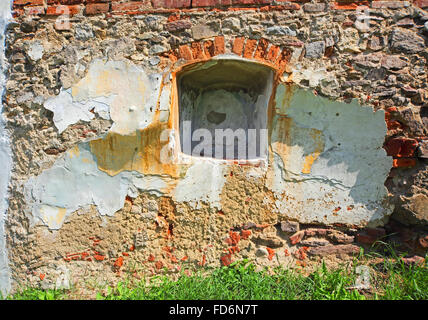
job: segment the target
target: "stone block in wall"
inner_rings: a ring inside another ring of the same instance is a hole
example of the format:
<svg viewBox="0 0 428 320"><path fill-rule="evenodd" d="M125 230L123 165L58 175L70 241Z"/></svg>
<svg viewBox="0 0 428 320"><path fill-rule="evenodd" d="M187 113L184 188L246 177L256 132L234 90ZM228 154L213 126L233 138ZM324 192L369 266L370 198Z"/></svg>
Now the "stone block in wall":
<svg viewBox="0 0 428 320"><path fill-rule="evenodd" d="M428 140L422 140L419 144L417 154L419 158L421 158L428 159Z"/></svg>

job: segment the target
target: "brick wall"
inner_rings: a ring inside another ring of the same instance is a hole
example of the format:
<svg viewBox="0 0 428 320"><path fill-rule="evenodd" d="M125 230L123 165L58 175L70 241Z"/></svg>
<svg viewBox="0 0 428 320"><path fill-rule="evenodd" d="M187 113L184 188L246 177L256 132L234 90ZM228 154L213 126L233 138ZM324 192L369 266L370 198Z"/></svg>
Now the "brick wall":
<svg viewBox="0 0 428 320"><path fill-rule="evenodd" d="M186 10L235 10L235 8L247 8L251 10L299 10L303 7L305 11L311 12L324 11L325 7L323 3L307 3L307 0L192 0L146 0L142 1L122 0L15 0L13 6L14 16L27 15L41 15L56 16L64 14L68 12L69 15L81 14L85 15L108 14L116 15L119 14L142 14L155 11L175 10L179 9ZM385 8L394 9L409 5L411 3L421 8L428 8L428 0L398 1L381 1L377 0L373 1L354 1L344 0L342 1L330 1L330 8L336 10L354 10L359 6L365 5L375 9Z"/></svg>

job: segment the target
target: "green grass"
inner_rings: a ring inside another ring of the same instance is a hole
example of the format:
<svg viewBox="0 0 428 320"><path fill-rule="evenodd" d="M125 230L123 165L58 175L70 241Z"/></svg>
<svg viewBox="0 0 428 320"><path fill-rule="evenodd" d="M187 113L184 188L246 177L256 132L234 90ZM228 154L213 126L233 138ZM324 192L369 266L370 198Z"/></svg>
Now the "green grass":
<svg viewBox="0 0 428 320"><path fill-rule="evenodd" d="M370 274L371 290L361 291L349 288L353 286L358 275L355 271L356 265L365 263L361 259L350 265L331 270L324 265L306 277L295 270L280 269L256 271L255 266L246 262L240 262L227 267L197 273L191 276L181 275L176 282L165 276L157 276L148 281L127 281L121 282L114 288L109 287L101 292L96 293L96 298L102 300L180 300L184 299L195 300L209 300L213 299L226 300L250 300L254 299L269 300L361 300L370 299L383 300L428 300L428 279L427 258L423 266L406 266L398 259L385 259L384 262L370 267ZM70 299L70 291L26 289L7 298L17 300L47 300Z"/></svg>

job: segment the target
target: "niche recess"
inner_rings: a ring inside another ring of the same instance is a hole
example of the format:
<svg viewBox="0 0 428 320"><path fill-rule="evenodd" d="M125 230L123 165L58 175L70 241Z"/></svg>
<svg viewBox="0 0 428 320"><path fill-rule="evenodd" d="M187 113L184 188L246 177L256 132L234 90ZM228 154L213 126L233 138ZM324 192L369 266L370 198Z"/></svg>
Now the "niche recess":
<svg viewBox="0 0 428 320"><path fill-rule="evenodd" d="M186 154L199 157L208 157L220 159L265 159L267 155L267 113L269 100L272 92L273 70L266 66L245 60L217 57L206 62L194 64L183 68L177 76L178 81L180 140L181 151ZM229 139L218 136L216 140L217 129L221 129L220 132L229 133ZM245 141L239 141L245 136Z"/></svg>

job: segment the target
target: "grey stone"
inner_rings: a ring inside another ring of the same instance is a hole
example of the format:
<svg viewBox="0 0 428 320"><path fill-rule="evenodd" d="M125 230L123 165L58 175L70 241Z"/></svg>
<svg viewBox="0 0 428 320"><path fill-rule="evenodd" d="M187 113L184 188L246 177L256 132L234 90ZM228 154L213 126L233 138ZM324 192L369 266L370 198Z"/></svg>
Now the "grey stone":
<svg viewBox="0 0 428 320"><path fill-rule="evenodd" d="M386 69L381 67L382 68L371 68L368 72L366 76L366 79L371 80L381 80L385 78L386 76Z"/></svg>
<svg viewBox="0 0 428 320"><path fill-rule="evenodd" d="M310 58L319 58L323 56L325 51L325 42L323 41L318 41L314 42L308 43L305 45L306 54L305 52L305 57Z"/></svg>
<svg viewBox="0 0 428 320"><path fill-rule="evenodd" d="M406 53L415 53L423 51L425 47L424 39L418 35L414 32L406 29L396 28L398 29L393 30L391 34L391 50Z"/></svg>
<svg viewBox="0 0 428 320"><path fill-rule="evenodd" d="M91 26L86 24L80 24L75 26L75 35L76 39L84 41L94 37L93 31Z"/></svg>
<svg viewBox="0 0 428 320"><path fill-rule="evenodd" d="M216 36L218 34L208 26L206 25L196 25L191 28L192 35L195 40L199 40Z"/></svg>
<svg viewBox="0 0 428 320"><path fill-rule="evenodd" d="M267 249L263 248L258 248L256 251L255 255L259 257L268 256L269 253L268 253Z"/></svg>
<svg viewBox="0 0 428 320"><path fill-rule="evenodd" d="M294 36L294 38L297 34L297 32L293 30L288 27L278 26L272 26L274 27L269 27L266 29L266 33L269 35L277 35Z"/></svg>
<svg viewBox="0 0 428 320"><path fill-rule="evenodd" d="M331 243L327 240L323 239L310 239L306 240L302 240L301 242L301 245L311 247L325 246L330 244Z"/></svg>
<svg viewBox="0 0 428 320"><path fill-rule="evenodd" d="M143 230L143 231L135 233L134 236L134 244L135 248L140 249L145 247L147 242L148 238L147 234L145 230Z"/></svg>
<svg viewBox="0 0 428 320"><path fill-rule="evenodd" d="M257 244L265 246L271 248L278 248L283 246L283 242L279 238L272 236L260 235L258 236L253 238L252 240Z"/></svg>
<svg viewBox="0 0 428 320"><path fill-rule="evenodd" d="M154 57L152 57L149 59L149 63L153 66L158 65L160 62L160 58L156 56Z"/></svg>
<svg viewBox="0 0 428 320"><path fill-rule="evenodd" d="M237 18L232 17L225 19L222 23L222 27L231 29L231 30L235 31L239 31L241 27L241 23L239 19Z"/></svg>
<svg viewBox="0 0 428 320"><path fill-rule="evenodd" d="M397 70L400 69L405 68L403 67L407 66L407 62L400 58L400 56L385 55L387 56L383 56L381 60L380 59L381 66L387 69Z"/></svg>
<svg viewBox="0 0 428 320"><path fill-rule="evenodd" d="M428 196L424 194L419 193L410 197L400 196L401 205L397 207L397 210L393 213L392 218L397 221L406 225L417 225L428 226Z"/></svg>
<svg viewBox="0 0 428 320"><path fill-rule="evenodd" d="M378 54L361 54L359 55L358 55L353 59L356 65L360 67L370 68L377 67L379 63L381 60L381 56Z"/></svg>
<svg viewBox="0 0 428 320"><path fill-rule="evenodd" d="M294 221L282 221L281 224L281 229L283 232L292 233L296 233L298 230L299 232L299 223Z"/></svg>
<svg viewBox="0 0 428 320"><path fill-rule="evenodd" d="M369 44L368 46L371 50L376 51L383 49L385 45L385 41L384 37L380 36L372 36L369 42Z"/></svg>
<svg viewBox="0 0 428 320"><path fill-rule="evenodd" d="M23 21L20 25L20 30L25 33L29 33L34 32L37 30L37 21Z"/></svg>
<svg viewBox="0 0 428 320"><path fill-rule="evenodd" d="M167 50L164 46L156 44L156 45L151 46L150 49L150 54L156 54L161 53L167 51Z"/></svg>
<svg viewBox="0 0 428 320"><path fill-rule="evenodd" d="M325 3L305 3L303 6L304 11L307 12L313 13L316 12L320 12L325 11L326 5Z"/></svg>
<svg viewBox="0 0 428 320"><path fill-rule="evenodd" d="M166 24L165 27L166 30L170 32L174 32L191 28L192 24L190 20L178 20Z"/></svg>
<svg viewBox="0 0 428 320"><path fill-rule="evenodd" d="M428 140L423 140L419 143L418 152L418 157L421 158L428 159Z"/></svg>

